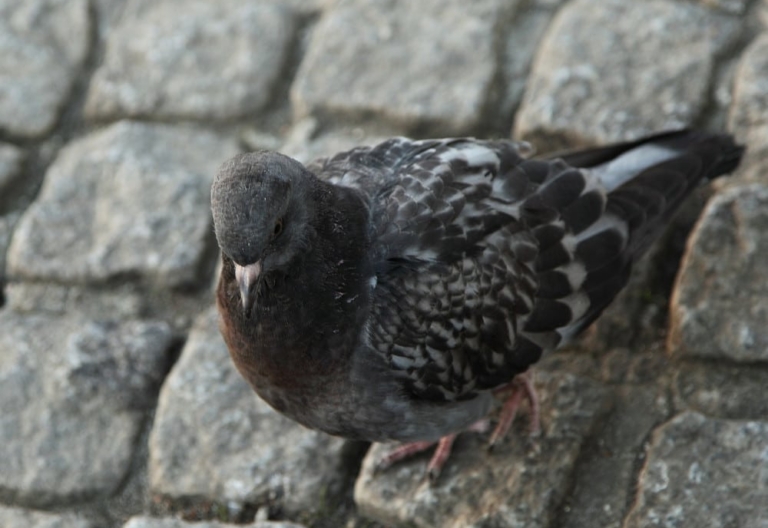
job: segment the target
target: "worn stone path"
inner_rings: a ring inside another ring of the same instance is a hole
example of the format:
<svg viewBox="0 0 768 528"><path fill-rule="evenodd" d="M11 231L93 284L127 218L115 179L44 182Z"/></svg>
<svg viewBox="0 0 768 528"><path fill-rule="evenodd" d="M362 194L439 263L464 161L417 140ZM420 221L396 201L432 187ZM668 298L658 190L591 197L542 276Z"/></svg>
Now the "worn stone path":
<svg viewBox="0 0 768 528"><path fill-rule="evenodd" d="M502 528L768 527L768 0L233 0L0 0L0 526L10 528L220 528L234 522L260 528L400 526ZM218 164L239 151L270 147L304 160L396 134L419 137L455 135L525 138L542 151L634 138L657 130L684 125L730 131L750 149L738 173L699 191L633 275L631 286L574 348L550 355L534 371L542 401L542 437L531 441L524 416L494 453L485 451L483 435L463 434L437 486L423 482L426 455L373 476L372 466L381 449L305 430L267 408L234 371L218 332L212 294L218 257L208 205L210 184Z"/></svg>

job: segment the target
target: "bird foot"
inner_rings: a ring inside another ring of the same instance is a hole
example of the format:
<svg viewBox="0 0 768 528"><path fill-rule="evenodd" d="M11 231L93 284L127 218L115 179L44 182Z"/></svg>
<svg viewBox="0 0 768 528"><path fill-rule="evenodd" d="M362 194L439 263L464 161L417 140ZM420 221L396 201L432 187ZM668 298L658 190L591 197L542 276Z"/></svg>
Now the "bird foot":
<svg viewBox="0 0 768 528"><path fill-rule="evenodd" d="M451 434L441 438L437 441L421 441L405 443L396 447L384 455L376 464L374 471L378 472L388 468L397 462L422 452L437 444L435 451L427 467L426 475L430 483L434 483L438 477L444 465L450 454L452 446L457 434Z"/></svg>
<svg viewBox="0 0 768 528"><path fill-rule="evenodd" d="M509 391L507 398L502 406L498 423L491 434L487 449L492 450L504 437L509 430L524 397L528 400L531 412L530 434L534 436L540 433L539 401L535 389L528 373L516 376L513 381L497 390L497 392ZM388 468L400 461L427 450L433 446L437 446L426 469L426 476L430 484L435 483L451 453L452 447L458 433L454 433L443 437L436 441L418 441L401 444L388 452L376 463L374 471L379 472ZM482 419L470 426L466 431L483 433L489 430L490 424L489 419Z"/></svg>
<svg viewBox="0 0 768 528"><path fill-rule="evenodd" d="M430 448L435 445L437 446L427 467L426 472L426 476L431 485L435 483L451 453L453 443L458 435L458 433L454 433L443 437L436 441L421 441L405 443L396 447L384 455L376 464L374 471L378 472L388 468L397 462L422 452ZM470 426L466 431L477 432L482 433L487 431L490 427L488 419L482 419Z"/></svg>
<svg viewBox="0 0 768 528"><path fill-rule="evenodd" d="M526 372L515 377L512 382L505 386L498 389L499 392L510 390L509 394L502 407L500 414L498 423L491 435L488 447L490 451L502 440L510 428L518 411L521 402L524 397L528 399L531 414L530 423L530 432L531 436L537 436L540 432L540 410L538 397L530 377Z"/></svg>

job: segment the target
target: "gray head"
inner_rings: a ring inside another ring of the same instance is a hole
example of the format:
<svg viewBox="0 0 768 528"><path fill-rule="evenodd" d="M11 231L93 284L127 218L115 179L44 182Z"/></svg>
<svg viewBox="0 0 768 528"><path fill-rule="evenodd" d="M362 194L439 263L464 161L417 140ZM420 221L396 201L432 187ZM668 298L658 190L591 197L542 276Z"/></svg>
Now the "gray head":
<svg viewBox="0 0 768 528"><path fill-rule="evenodd" d="M275 152L264 151L239 155L224 163L215 178L211 192L211 204L215 233L222 252L234 262L236 275L239 282L245 308L252 303L253 290L260 277L272 271L285 269L293 259L307 248L310 233L309 218L312 206L310 196L312 175L297 161Z"/></svg>

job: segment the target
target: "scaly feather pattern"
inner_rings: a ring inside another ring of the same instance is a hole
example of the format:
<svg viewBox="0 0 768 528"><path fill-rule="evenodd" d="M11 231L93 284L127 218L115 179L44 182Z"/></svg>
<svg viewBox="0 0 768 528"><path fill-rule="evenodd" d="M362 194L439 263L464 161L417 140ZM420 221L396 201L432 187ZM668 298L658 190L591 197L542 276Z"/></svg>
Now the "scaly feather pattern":
<svg viewBox="0 0 768 528"><path fill-rule="evenodd" d="M224 260L217 298L222 317L222 331L236 365L258 393L275 408L307 426L350 437L372 440L432 440L461 431L484 416L493 403L489 391L508 384L548 351L569 340L593 321L626 284L632 265L659 234L683 199L702 181L733 171L744 150L725 135L680 130L632 142L541 158L526 158L529 146L509 141L485 141L465 138L414 141L399 137L313 162L306 167L278 153L266 152L241 155L223 166L212 188L212 212Z"/></svg>

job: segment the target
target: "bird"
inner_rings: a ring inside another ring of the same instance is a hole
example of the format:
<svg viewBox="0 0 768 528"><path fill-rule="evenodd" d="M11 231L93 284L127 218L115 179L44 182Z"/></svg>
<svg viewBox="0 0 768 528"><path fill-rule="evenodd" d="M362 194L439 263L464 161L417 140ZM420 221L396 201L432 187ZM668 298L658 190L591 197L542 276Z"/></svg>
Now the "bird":
<svg viewBox="0 0 768 528"><path fill-rule="evenodd" d="M539 157L528 142L459 138L412 140L401 136L303 164L274 150L240 154L222 164L211 187L211 213L222 260L216 294L220 329L235 366L256 393L274 409L306 427L342 437L375 442L401 442L381 461L381 467L437 444L427 470L430 481L437 478L460 431L485 429L498 392L509 391L490 444L502 439L524 397L531 402L532 430L538 428L538 401L527 372L544 354L570 342L594 321L626 285L633 265L661 233L686 196L702 183L736 170L744 151L728 134L684 129L663 132L640 139Z"/></svg>

